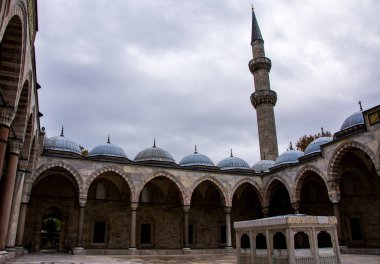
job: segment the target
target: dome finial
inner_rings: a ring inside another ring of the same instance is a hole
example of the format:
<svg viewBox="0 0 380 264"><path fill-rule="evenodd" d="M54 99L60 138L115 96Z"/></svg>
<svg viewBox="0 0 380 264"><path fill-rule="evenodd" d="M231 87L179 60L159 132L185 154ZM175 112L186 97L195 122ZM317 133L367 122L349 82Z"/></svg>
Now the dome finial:
<svg viewBox="0 0 380 264"><path fill-rule="evenodd" d="M197 149L197 145L195 143L195 147L194 154L198 154Z"/></svg>
<svg viewBox="0 0 380 264"><path fill-rule="evenodd" d="M322 126L321 128L321 135L324 136L325 136L324 130Z"/></svg>
<svg viewBox="0 0 380 264"><path fill-rule="evenodd" d="M153 148L156 148L156 142L154 137L154 141Z"/></svg>
<svg viewBox="0 0 380 264"><path fill-rule="evenodd" d="M62 124L61 132L60 136L63 137L64 137L64 127Z"/></svg>
<svg viewBox="0 0 380 264"><path fill-rule="evenodd" d="M110 144L110 135L108 135L108 138L107 143Z"/></svg>
<svg viewBox="0 0 380 264"><path fill-rule="evenodd" d="M362 102L360 101L358 102L360 109L360 111L363 111L362 104Z"/></svg>
<svg viewBox="0 0 380 264"><path fill-rule="evenodd" d="M290 140L289 149L289 150L293 150L292 142Z"/></svg>
<svg viewBox="0 0 380 264"><path fill-rule="evenodd" d="M233 154L232 149L231 147L231 152L230 157L233 157Z"/></svg>
<svg viewBox="0 0 380 264"><path fill-rule="evenodd" d="M252 11L254 11L254 7L252 2L251 7Z"/></svg>

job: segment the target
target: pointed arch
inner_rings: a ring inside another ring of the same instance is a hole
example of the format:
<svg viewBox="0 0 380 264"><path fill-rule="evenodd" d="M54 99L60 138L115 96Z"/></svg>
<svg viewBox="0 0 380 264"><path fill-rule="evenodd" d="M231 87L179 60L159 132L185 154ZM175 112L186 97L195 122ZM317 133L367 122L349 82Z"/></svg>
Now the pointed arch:
<svg viewBox="0 0 380 264"><path fill-rule="evenodd" d="M274 176L269 182L268 181L264 188L264 202L263 206L267 207L270 203L270 195L273 188L274 183L277 181L284 185L288 193L290 199L292 202L292 192L290 187L283 179L278 176Z"/></svg>
<svg viewBox="0 0 380 264"><path fill-rule="evenodd" d="M301 191L303 183L306 177L308 172L313 172L320 177L323 181L325 185L328 192L329 193L330 193L330 189L328 183L327 185L328 180L327 176L318 168L312 165L308 165L301 167L299 171L298 170L297 175L294 182L294 192L291 197L294 197L295 202L300 200Z"/></svg>
<svg viewBox="0 0 380 264"><path fill-rule="evenodd" d="M153 179L159 177L165 177L172 181L177 187L180 192L180 196L182 204L184 205L187 200L186 189L178 178L172 174L166 171L156 171L143 181L139 186L136 191L134 199L134 202L138 202L140 194L147 183Z"/></svg>
<svg viewBox="0 0 380 264"><path fill-rule="evenodd" d="M135 187L130 175L122 170L116 167L112 166L108 166L99 169L92 173L85 183L83 193L85 198L86 197L87 198L89 188L92 182L100 175L107 172L113 172L117 174L123 178L128 185L129 188L131 193L131 202L134 196L135 198Z"/></svg>
<svg viewBox="0 0 380 264"><path fill-rule="evenodd" d="M255 181L250 177L246 177L242 179L241 179L235 183L234 187L232 188L230 198L229 196L230 201L229 202L232 206L232 201L235 193L237 189L241 186L246 183L252 186L253 190L254 189L257 196L259 200L262 207L264 206L264 198L263 194L261 190L261 186Z"/></svg>
<svg viewBox="0 0 380 264"><path fill-rule="evenodd" d="M35 173L30 179L28 183L30 190L27 192L30 193L31 189L37 180L43 173L44 172L52 168L57 167L62 168L69 172L75 179L78 187L79 195L79 199L80 199L85 197L83 191L84 187L84 183L80 174L75 168L68 164L62 161L58 161L60 162L55 162L48 164L44 164L39 167L36 171Z"/></svg>
<svg viewBox="0 0 380 264"><path fill-rule="evenodd" d="M358 149L362 151L369 156L371 160L375 167L377 173L380 177L380 158L376 156L372 150L366 146L361 143L353 141L349 141L351 142L346 142L337 148L331 157L329 164L328 171L329 175L329 180L336 180L338 177L339 164L341 163L342 159L346 153L353 149Z"/></svg>
<svg viewBox="0 0 380 264"><path fill-rule="evenodd" d="M186 205L190 205L191 203L191 198L194 191L197 187L199 185L203 182L208 181L209 181L215 184L219 190L220 193L223 199L224 203L225 206L230 207L232 206L232 202L229 201L231 201L230 196L228 191L222 183L214 177L210 176L204 176L199 178L194 182L189 191L188 199Z"/></svg>

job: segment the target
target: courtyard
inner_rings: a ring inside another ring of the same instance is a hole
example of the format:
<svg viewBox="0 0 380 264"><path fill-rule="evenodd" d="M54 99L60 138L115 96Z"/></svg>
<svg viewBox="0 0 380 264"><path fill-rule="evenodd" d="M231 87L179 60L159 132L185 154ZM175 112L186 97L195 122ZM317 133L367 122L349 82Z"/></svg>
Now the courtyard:
<svg viewBox="0 0 380 264"><path fill-rule="evenodd" d="M231 264L236 263L236 258L235 254L203 254L181 255L159 256L155 255L147 256L115 255L103 256L90 255L82 256L78 255L60 254L35 253L31 254L27 254L24 256L13 260L7 263L20 264L88 264L104 264L102 263L111 264L121 263L132 264L163 264L167 263L196 264ZM380 255L366 255L342 254L341 256L343 264L366 263L371 264L380 263Z"/></svg>

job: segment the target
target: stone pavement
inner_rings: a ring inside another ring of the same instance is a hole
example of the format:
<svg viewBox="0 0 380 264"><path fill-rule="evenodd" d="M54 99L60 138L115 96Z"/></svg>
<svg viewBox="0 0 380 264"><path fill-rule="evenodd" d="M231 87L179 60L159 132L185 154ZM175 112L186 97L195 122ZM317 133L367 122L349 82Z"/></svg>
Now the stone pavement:
<svg viewBox="0 0 380 264"><path fill-rule="evenodd" d="M24 256L7 263L20 264L122 264L120 263L129 264L173 264L177 263L186 264L236 264L236 256L233 254L216 254L182 255L158 256L142 256L120 255L117 256L91 255L82 256L78 255L60 254L56 253L52 254L44 253L36 253L32 254L27 254ZM349 264L359 263L363 264L380 264L380 255L356 255L342 254L342 264Z"/></svg>

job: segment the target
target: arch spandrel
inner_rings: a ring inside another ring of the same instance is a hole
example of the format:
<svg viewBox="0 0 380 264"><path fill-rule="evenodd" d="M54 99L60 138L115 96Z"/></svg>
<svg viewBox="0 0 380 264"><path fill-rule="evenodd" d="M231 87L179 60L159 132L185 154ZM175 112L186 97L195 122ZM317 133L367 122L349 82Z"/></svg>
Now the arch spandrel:
<svg viewBox="0 0 380 264"><path fill-rule="evenodd" d="M294 200L292 196L293 192L292 193L291 188L287 183L287 182L282 179L282 178L278 176L274 176L271 180L267 182L264 188L264 202L263 206L266 207L268 207L270 203L270 194L275 183L277 181L284 185L284 186L287 191L291 202L295 201Z"/></svg>
<svg viewBox="0 0 380 264"><path fill-rule="evenodd" d="M72 166L62 161L58 161L60 162L55 162L47 164L44 164L40 166L28 181L28 185L30 189L27 193L31 193L31 190L33 186L36 182L39 177L46 171L52 168L57 167L62 168L69 172L73 177L76 181L78 188L79 195L79 199L83 199L85 197L83 192L84 188L84 183L82 178L80 174L77 169L76 169Z"/></svg>
<svg viewBox="0 0 380 264"><path fill-rule="evenodd" d="M163 177L167 178L173 182L177 187L179 191L182 204L187 206L186 201L188 200L187 195L186 189L181 182L178 177L177 177L170 173L166 171L156 171L143 181L136 189L135 197L133 202L134 202L138 203L140 194L144 187L147 183L155 178L159 177Z"/></svg>
<svg viewBox="0 0 380 264"><path fill-rule="evenodd" d="M86 181L84 185L84 191L83 189L84 198L87 198L89 188L92 182L99 176L104 173L109 172L113 172L117 174L123 178L128 185L129 189L131 193L131 201L134 202L133 198L135 197L135 186L130 176L122 170L116 167L111 166L107 166L99 169L92 173L88 179Z"/></svg>
<svg viewBox="0 0 380 264"><path fill-rule="evenodd" d="M239 187L246 183L251 185L254 189L257 196L260 202L261 206L265 205L264 204L264 196L261 190L262 190L262 188L255 180L250 177L246 177L246 178L241 179L235 183L235 184L231 190L231 193L229 197L230 199L229 204L233 205L232 204L232 201L235 193Z"/></svg>
<svg viewBox="0 0 380 264"><path fill-rule="evenodd" d="M232 202L229 202L233 199L231 199L227 188L218 180L214 177L210 176L204 176L199 178L193 183L193 184L189 190L188 197L187 205L190 205L191 203L191 198L194 191L197 187L197 186L203 182L209 181L215 184L219 190L219 191L223 197L224 205L227 207L232 207Z"/></svg>
<svg viewBox="0 0 380 264"><path fill-rule="evenodd" d="M331 185L327 184L328 183L328 179L327 175L320 170L320 169L315 166L311 165L305 165L307 166L302 166L297 173L296 177L294 181L294 185L293 188L294 192L291 197L294 197L294 201L299 201L300 199L300 195L303 183L306 177L308 172L310 172L314 173L322 179L325 185L328 192L329 193L335 190L329 190L331 189Z"/></svg>
<svg viewBox="0 0 380 264"><path fill-rule="evenodd" d="M353 149L357 149L362 151L367 154L370 158L375 167L378 176L380 176L380 157L377 157L371 149L365 145L361 143L353 141L349 141L351 142L346 142L344 143L335 150L329 161L328 170L328 176L330 181L335 180L336 180L338 176L339 164L341 163L342 159L346 153Z"/></svg>

